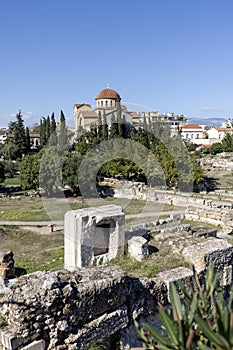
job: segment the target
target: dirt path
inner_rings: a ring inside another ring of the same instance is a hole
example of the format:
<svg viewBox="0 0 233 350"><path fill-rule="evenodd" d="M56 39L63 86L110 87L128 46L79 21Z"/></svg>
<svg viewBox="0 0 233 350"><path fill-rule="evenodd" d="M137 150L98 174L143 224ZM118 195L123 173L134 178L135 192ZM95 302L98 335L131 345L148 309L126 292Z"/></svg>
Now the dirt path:
<svg viewBox="0 0 233 350"><path fill-rule="evenodd" d="M51 232L62 232L64 231L64 221L37 221L39 222L33 221L0 221L0 226L5 226L13 225L18 226L22 229L28 231L30 231L34 233L44 235L51 234ZM53 231L51 225L55 225L53 227Z"/></svg>
<svg viewBox="0 0 233 350"><path fill-rule="evenodd" d="M20 228L29 231L31 231L38 234L50 234L51 232L63 232L64 230L64 220L56 221L19 221L15 220L13 221L0 221L0 226L7 226L11 225L20 226ZM146 218L155 216L157 217L159 213L155 212L143 212L136 214L126 215L126 219L141 218ZM176 211L171 211L161 212L161 216L162 215L180 214L184 212L184 210L180 210ZM53 227L53 231L51 225L55 225Z"/></svg>

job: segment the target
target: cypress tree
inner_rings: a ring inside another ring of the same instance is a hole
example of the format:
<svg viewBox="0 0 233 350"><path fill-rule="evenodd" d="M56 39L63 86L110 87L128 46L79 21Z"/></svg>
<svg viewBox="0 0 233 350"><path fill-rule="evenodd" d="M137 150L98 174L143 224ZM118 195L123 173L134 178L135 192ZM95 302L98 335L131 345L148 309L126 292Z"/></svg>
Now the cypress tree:
<svg viewBox="0 0 233 350"><path fill-rule="evenodd" d="M24 123L20 109L18 113L16 116L17 121L16 122L15 127L13 131L14 137L14 142L17 147L19 157L22 158L22 156L26 154L27 147L25 130Z"/></svg>
<svg viewBox="0 0 233 350"><path fill-rule="evenodd" d="M130 130L129 128L128 138L132 140L136 140L137 138L137 131L133 125L131 123L130 125Z"/></svg>
<svg viewBox="0 0 233 350"><path fill-rule="evenodd" d="M127 138L127 130L128 132L127 127L125 115L123 115L122 122L122 136L123 138Z"/></svg>
<svg viewBox="0 0 233 350"><path fill-rule="evenodd" d="M46 131L45 129L46 136L46 144L47 144L50 138L50 130L51 132L50 127L50 118L51 117L47 116L46 123Z"/></svg>
<svg viewBox="0 0 233 350"><path fill-rule="evenodd" d="M99 110L98 117L98 138L101 140L103 137L103 125L102 120L101 113Z"/></svg>
<svg viewBox="0 0 233 350"><path fill-rule="evenodd" d="M147 132L147 123L145 115L144 114L143 121L143 126L144 132Z"/></svg>
<svg viewBox="0 0 233 350"><path fill-rule="evenodd" d="M105 109L103 112L103 140L106 140L104 141L108 140L108 126L106 116Z"/></svg>
<svg viewBox="0 0 233 350"><path fill-rule="evenodd" d="M46 144L46 132L45 127L46 127L45 123L45 119L43 116L40 121L40 145L42 149Z"/></svg>
<svg viewBox="0 0 233 350"><path fill-rule="evenodd" d="M50 129L50 140L49 142L51 146L56 146L57 144L57 138L56 123L54 115L54 114L53 112L51 116Z"/></svg>
<svg viewBox="0 0 233 350"><path fill-rule="evenodd" d="M26 135L26 148L27 154L30 150L30 134L29 129L27 126L25 131Z"/></svg>
<svg viewBox="0 0 233 350"><path fill-rule="evenodd" d="M68 145L67 134L66 123L65 116L62 110L61 109L60 116L60 124L59 141L59 145L62 147L64 147Z"/></svg>
<svg viewBox="0 0 233 350"><path fill-rule="evenodd" d="M111 139L117 137L118 135L118 125L115 119L114 113L113 115L112 113L111 122L111 126L109 138Z"/></svg>
<svg viewBox="0 0 233 350"><path fill-rule="evenodd" d="M118 134L121 138L123 135L122 124L121 111L118 107L117 114L117 124L118 130Z"/></svg>

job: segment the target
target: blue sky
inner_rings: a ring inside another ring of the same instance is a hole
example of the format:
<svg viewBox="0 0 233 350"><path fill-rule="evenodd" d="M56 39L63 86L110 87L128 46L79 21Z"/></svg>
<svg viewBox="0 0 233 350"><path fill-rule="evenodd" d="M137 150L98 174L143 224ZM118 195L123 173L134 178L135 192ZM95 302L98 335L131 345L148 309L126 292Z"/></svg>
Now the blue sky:
<svg viewBox="0 0 233 350"><path fill-rule="evenodd" d="M149 109L164 112L186 113L189 117L233 117L233 0L227 0L107 0L94 1L90 0L8 0L0 2L0 85L0 126L6 126L18 110L22 110L25 121L39 121L42 116L46 116L54 112L58 119L61 108L68 119L72 116L74 104L84 102L94 104L96 95L109 83L110 87L118 91L123 101L144 106Z"/></svg>

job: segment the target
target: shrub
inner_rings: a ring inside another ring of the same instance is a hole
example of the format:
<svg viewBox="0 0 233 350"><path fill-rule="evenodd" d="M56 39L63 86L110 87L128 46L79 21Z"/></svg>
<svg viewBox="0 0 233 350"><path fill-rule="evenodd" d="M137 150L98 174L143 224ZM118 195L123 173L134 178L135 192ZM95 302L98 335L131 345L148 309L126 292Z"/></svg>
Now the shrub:
<svg viewBox="0 0 233 350"><path fill-rule="evenodd" d="M194 273L194 279L195 283L190 283L189 289L185 287L182 283L178 284L185 298L181 300L174 284L171 285L170 292L171 307L166 308L159 305L159 317L164 331L163 335L155 329L145 323L141 328L137 322L134 322L141 340L146 349L161 349L165 350L169 349L190 350L209 350L214 349L229 350L233 348L233 297L232 290L226 299L224 290L218 287L218 278L212 267L209 267L206 276L205 283L201 284L195 272Z"/></svg>

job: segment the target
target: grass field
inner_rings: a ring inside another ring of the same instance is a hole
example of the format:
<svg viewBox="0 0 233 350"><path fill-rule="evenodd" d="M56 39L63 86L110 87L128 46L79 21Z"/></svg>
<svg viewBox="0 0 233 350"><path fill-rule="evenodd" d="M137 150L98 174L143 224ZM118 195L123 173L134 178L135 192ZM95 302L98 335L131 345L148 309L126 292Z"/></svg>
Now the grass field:
<svg viewBox="0 0 233 350"><path fill-rule="evenodd" d="M15 220L22 221L36 221L59 220L63 220L65 213L69 210L74 210L83 208L88 206L88 203L80 203L77 199L73 198L65 199L67 198L45 198L33 197L17 196L18 198L13 199L8 197L0 198L0 221L11 221ZM173 206L149 202L134 200L129 201L125 199L113 200L106 199L106 200L99 202L93 202L93 205L97 205L117 204L121 205L126 215L141 213L154 212L156 217L157 213L160 215L167 211L174 210Z"/></svg>
<svg viewBox="0 0 233 350"><path fill-rule="evenodd" d="M49 270L63 268L64 242L64 233L59 231L44 235L31 232L20 229L16 226L0 226L1 250L12 250L14 254L15 266L17 267L26 268L28 273L39 270Z"/></svg>
<svg viewBox="0 0 233 350"><path fill-rule="evenodd" d="M215 189L222 189L232 191L233 189L233 175L231 171L220 171L213 170L205 172L205 175L210 182L214 184Z"/></svg>
<svg viewBox="0 0 233 350"><path fill-rule="evenodd" d="M20 187L20 177L18 176L16 176L12 178L6 178L3 183L3 185L7 186L11 185L9 186L14 185L19 185Z"/></svg>
<svg viewBox="0 0 233 350"><path fill-rule="evenodd" d="M73 209L79 209L84 207L87 205L80 203L70 202L67 200L58 198L52 199L34 197L16 196L19 197L14 199L6 197L4 198L0 198L0 221L11 221L15 220L24 221L37 221L58 220L62 220L66 211Z"/></svg>
<svg viewBox="0 0 233 350"><path fill-rule="evenodd" d="M131 277L146 277L151 278L156 276L160 272L166 270L175 268L180 266L187 267L191 268L191 265L184 261L182 255L172 253L166 247L158 252L151 255L147 258L141 262L135 260L125 256L119 259L115 259L110 262L109 261L109 265L117 265L121 266L124 271Z"/></svg>

